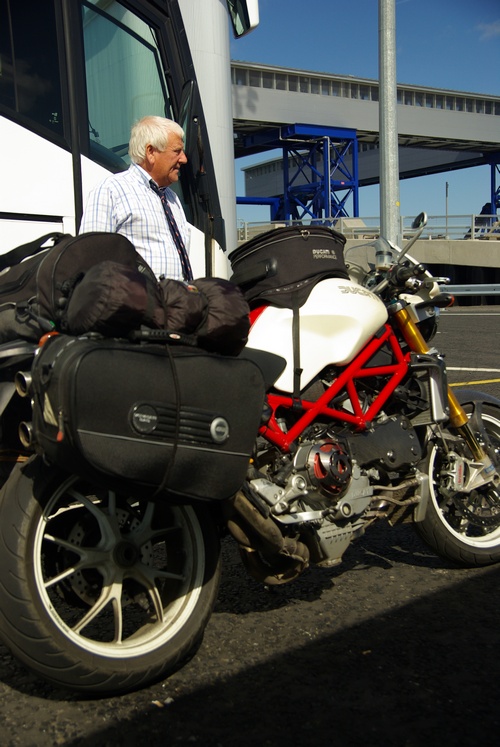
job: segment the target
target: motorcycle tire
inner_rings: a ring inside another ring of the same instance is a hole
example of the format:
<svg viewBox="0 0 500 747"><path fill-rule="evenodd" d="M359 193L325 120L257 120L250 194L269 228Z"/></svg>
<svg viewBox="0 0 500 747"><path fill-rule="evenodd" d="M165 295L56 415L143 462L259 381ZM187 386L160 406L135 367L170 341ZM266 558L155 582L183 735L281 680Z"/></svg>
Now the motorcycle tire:
<svg viewBox="0 0 500 747"><path fill-rule="evenodd" d="M417 530L426 543L441 556L463 567L485 566L500 561L500 487L489 484L467 493L450 490L447 485L446 455L440 443L436 442L431 447L427 460L427 469L430 480L430 498L424 520L416 524ZM482 444L488 443L488 453L498 471L500 467L500 400L474 393L461 393L460 400L468 416L478 441Z"/></svg>
<svg viewBox="0 0 500 747"><path fill-rule="evenodd" d="M15 656L38 675L55 684L88 694L111 695L139 689L167 676L193 656L199 646L216 599L220 574L220 543L216 524L205 507L172 504L116 494L46 466L38 456L15 468L0 493L0 636Z"/></svg>

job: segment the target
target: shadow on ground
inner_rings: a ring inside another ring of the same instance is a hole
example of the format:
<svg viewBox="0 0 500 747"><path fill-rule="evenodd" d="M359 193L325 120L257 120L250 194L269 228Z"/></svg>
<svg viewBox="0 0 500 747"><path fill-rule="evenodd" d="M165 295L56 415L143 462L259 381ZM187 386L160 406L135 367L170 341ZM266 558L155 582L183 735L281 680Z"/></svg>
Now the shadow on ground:
<svg viewBox="0 0 500 747"><path fill-rule="evenodd" d="M93 734L91 738L71 741L69 747L100 747L117 743L132 747L142 738L152 745L201 745L205 747L281 747L286 745L328 747L355 745L417 747L440 744L471 745L494 743L498 737L500 717L497 705L500 697L499 616L498 589L500 569L494 568L440 591L313 641L287 650L228 677L221 672L215 681L182 693L165 707L140 713L121 727L114 726ZM294 621L293 592L268 596L267 609L273 609L286 601L293 606L287 618L293 632ZM395 547L380 556L381 567L394 571L390 553L401 559L403 549ZM359 547L351 571L363 570L368 551ZM423 566L438 567L441 561L424 551L417 560ZM324 576L308 601L314 600L328 580ZM247 603L240 600L240 614L245 614ZM227 599L219 609L219 615L229 608ZM369 555L377 555L376 548L369 546ZM266 618L266 604L262 606L262 617Z"/></svg>
<svg viewBox="0 0 500 747"><path fill-rule="evenodd" d="M343 567L328 571L312 570L293 585L269 591L245 576L233 545L224 548L225 567L220 597L199 654L184 668L165 681L128 695L91 701L54 689L28 674L7 655L1 657L2 716L0 735L2 745L29 747L61 745L68 747L131 747L141 743L156 747L333 747L431 747L442 744L464 747L496 743L500 726L498 703L500 696L500 634L498 590L500 567L461 571L436 558L407 526L391 530L381 527L368 534L347 553Z"/></svg>

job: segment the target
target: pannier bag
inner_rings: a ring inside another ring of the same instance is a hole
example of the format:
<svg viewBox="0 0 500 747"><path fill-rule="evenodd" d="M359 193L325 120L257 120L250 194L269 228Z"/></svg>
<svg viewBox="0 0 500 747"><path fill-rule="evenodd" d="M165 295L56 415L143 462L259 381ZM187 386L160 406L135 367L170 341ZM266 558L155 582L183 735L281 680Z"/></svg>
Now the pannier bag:
<svg viewBox="0 0 500 747"><path fill-rule="evenodd" d="M345 237L331 228L324 226L291 226L268 231L241 245L228 255L234 275L229 279L242 288L245 298L251 305L264 300L281 307L292 308L292 294L298 294L299 305L303 305L315 283L326 277L349 278L343 255Z"/></svg>
<svg viewBox="0 0 500 747"><path fill-rule="evenodd" d="M147 284L147 290L155 297L156 279L152 271L127 238L119 234L97 232L84 234L76 237L66 234L57 233L49 234L0 256L0 343L20 337L37 342L43 333L53 328L65 331L67 324L66 318L68 303L74 290L84 277L86 272L99 263L109 260L120 264L139 277L137 281ZM161 326L163 318L160 304L160 310L152 311L153 326ZM52 241L52 245L46 248L47 241Z"/></svg>
<svg viewBox="0 0 500 747"><path fill-rule="evenodd" d="M131 483L150 493L164 494L168 492L187 497L224 499L234 494L243 482L263 411L265 387L261 366L248 358L223 357L192 347L129 343L125 341L56 335L46 342L35 358L32 371L33 425L38 450L61 468L119 490L131 490Z"/></svg>

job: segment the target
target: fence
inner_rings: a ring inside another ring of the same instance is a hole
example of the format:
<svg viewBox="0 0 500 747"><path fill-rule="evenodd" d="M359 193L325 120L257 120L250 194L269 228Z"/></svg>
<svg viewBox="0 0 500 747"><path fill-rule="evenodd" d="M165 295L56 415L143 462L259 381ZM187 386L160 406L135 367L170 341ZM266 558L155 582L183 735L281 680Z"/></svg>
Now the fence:
<svg viewBox="0 0 500 747"><path fill-rule="evenodd" d="M475 239L500 240L500 215L487 215L471 214L466 215L428 216L428 222L420 238L422 240L437 240L441 239L454 240ZM313 219L298 221L279 221L272 223L242 222L238 223L238 243L244 242L267 230L290 225L322 224L331 226L342 233L349 239L369 239L376 238L380 233L380 217L361 217L357 218L341 217L337 219ZM405 239L410 237L413 233L411 226L414 216L400 216L400 233Z"/></svg>
<svg viewBox="0 0 500 747"><path fill-rule="evenodd" d="M472 215L428 216L428 222L419 240L465 240L469 239L500 240L500 224L498 215ZM265 231L291 225L308 225L313 224L330 225L345 235L347 239L372 240L380 236L380 219L376 217L351 218L347 217L335 220L317 219L298 221L279 221L271 223L241 222L238 226L238 243L242 243ZM496 282L491 284L477 283L468 283L443 286L443 290L465 298L498 296L500 302L500 284ZM401 235L406 239L413 235L414 231L411 227L414 217L401 216Z"/></svg>

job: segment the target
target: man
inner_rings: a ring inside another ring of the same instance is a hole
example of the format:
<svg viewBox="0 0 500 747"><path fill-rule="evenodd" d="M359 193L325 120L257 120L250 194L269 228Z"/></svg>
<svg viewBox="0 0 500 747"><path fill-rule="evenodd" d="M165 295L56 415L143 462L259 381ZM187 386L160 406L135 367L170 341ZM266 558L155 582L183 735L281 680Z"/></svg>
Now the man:
<svg viewBox="0 0 500 747"><path fill-rule="evenodd" d="M89 194L80 226L80 233L99 231L120 233L127 237L152 268L157 277L163 276L179 280L192 280L192 275L187 250L189 244L190 228L179 199L170 186L178 180L181 166L188 162L184 150L184 132L178 124L171 120L156 116L147 116L138 121L132 128L129 144L129 154L132 162L128 170L108 177Z"/></svg>

